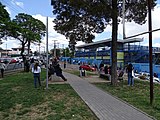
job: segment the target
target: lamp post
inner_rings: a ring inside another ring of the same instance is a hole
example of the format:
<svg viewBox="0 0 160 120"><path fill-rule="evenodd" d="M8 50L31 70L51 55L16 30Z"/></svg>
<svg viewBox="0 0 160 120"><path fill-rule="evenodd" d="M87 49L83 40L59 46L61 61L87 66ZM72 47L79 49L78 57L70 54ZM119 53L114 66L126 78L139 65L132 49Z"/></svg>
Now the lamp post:
<svg viewBox="0 0 160 120"><path fill-rule="evenodd" d="M150 74L150 103L152 106L153 100L153 71L152 56L152 32L149 32L149 60ZM151 10L151 0L148 0L148 27L149 31L152 31L152 25Z"/></svg>

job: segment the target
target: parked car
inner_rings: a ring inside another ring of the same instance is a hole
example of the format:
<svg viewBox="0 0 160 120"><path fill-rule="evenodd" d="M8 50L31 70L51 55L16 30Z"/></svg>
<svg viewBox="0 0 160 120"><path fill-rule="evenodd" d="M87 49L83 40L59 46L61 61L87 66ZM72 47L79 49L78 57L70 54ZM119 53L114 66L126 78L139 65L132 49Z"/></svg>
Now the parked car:
<svg viewBox="0 0 160 120"><path fill-rule="evenodd" d="M2 62L6 64L7 64L11 61L10 60L9 58L0 58L0 62Z"/></svg>
<svg viewBox="0 0 160 120"><path fill-rule="evenodd" d="M15 63L19 62L15 59L13 58L12 58L11 57L10 64Z"/></svg>
<svg viewBox="0 0 160 120"><path fill-rule="evenodd" d="M93 67L89 65L82 65L81 64L80 69L82 69L90 71L96 71L96 68Z"/></svg>

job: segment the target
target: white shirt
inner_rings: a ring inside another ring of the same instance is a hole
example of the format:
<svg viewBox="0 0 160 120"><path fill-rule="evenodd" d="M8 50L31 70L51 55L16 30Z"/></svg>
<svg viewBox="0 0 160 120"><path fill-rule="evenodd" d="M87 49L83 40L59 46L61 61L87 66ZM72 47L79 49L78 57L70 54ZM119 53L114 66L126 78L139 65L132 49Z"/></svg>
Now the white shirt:
<svg viewBox="0 0 160 120"><path fill-rule="evenodd" d="M40 73L41 72L41 68L38 66L37 65L37 70L34 70L34 67L32 67L32 73Z"/></svg>
<svg viewBox="0 0 160 120"><path fill-rule="evenodd" d="M0 63L0 69L5 69L5 64L4 63Z"/></svg>

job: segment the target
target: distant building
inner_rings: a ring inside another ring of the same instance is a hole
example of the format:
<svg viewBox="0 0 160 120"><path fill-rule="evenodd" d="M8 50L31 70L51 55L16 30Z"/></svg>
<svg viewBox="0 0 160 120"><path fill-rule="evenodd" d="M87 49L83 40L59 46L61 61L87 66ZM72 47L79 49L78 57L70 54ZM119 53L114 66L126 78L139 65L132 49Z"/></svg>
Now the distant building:
<svg viewBox="0 0 160 120"><path fill-rule="evenodd" d="M140 43L141 41L142 43L143 39L135 38L131 39L123 40L118 39L117 42L117 63L118 67L124 66L130 62L139 63L148 63L149 61L149 47L147 46L141 46ZM102 60L104 64L110 64L111 66L112 51L111 46L112 48L112 39L110 38L111 39L107 39L91 43L78 46L76 46L76 48L75 57L82 58L90 59L95 60L93 59ZM160 63L159 59L157 58L160 58L160 48L158 47L153 47L153 63L155 64ZM135 45L136 42L140 44L139 45Z"/></svg>
<svg viewBox="0 0 160 120"><path fill-rule="evenodd" d="M13 56L20 56L20 55L22 48L20 47L16 47L18 48L13 48L10 50L5 50L1 48L0 49L0 57ZM24 55L27 55L28 53L28 49L26 48L25 47Z"/></svg>

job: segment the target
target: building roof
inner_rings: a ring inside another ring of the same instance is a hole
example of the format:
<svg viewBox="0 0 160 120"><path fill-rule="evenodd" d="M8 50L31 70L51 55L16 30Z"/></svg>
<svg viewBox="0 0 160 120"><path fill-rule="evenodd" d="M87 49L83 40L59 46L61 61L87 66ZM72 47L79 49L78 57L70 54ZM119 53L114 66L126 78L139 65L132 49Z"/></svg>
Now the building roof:
<svg viewBox="0 0 160 120"><path fill-rule="evenodd" d="M86 44L82 45L76 46L76 48L87 48L96 47L111 46L111 44L112 38L107 39L103 40L102 40L91 43ZM118 38L117 43L121 44L132 43L138 42L142 42L144 40L141 38L133 38L129 39L125 39L123 40L119 39Z"/></svg>

